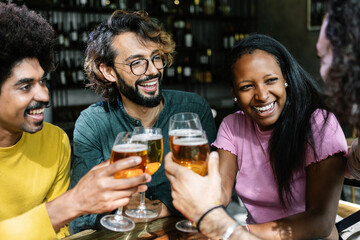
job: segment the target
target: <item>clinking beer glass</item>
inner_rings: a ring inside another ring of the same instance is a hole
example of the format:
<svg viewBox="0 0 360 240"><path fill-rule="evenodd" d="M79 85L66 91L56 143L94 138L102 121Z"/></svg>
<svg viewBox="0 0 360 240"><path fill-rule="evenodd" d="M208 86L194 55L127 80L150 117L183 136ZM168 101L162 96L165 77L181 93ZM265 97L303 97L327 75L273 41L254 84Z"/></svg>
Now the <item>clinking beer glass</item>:
<svg viewBox="0 0 360 240"><path fill-rule="evenodd" d="M135 127L133 131L133 139L146 139L148 146L148 155L146 169L146 173L152 175L160 168L163 157L163 138L161 128L153 128ZM158 212L154 210L146 208L145 203L145 192L141 192L140 199L140 203L137 209L129 209L125 212L128 216L141 219L154 218L158 216Z"/></svg>
<svg viewBox="0 0 360 240"><path fill-rule="evenodd" d="M117 136L113 146L111 155L110 159L110 163L112 164L117 161L120 161L125 158L132 156L138 156L142 158L142 160L140 164L134 167L127 169L122 170L114 174L114 178L128 178L137 176L144 173L146 167L147 155L147 141L144 139L138 139L134 140L131 132L120 132ZM115 214L111 215L107 215L102 218L100 222L106 228L110 230L120 232L131 231L135 227L135 223L130 219L122 215L122 207L119 207Z"/></svg>
<svg viewBox="0 0 360 240"><path fill-rule="evenodd" d="M208 166L209 146L205 131L203 131L200 120L197 114L193 113L179 113L174 115L170 118L169 129L169 142L170 148L173 154L174 162L175 162L185 167L190 169L196 173L203 176L207 173ZM188 220L183 220L176 223L176 228L181 231L186 232L197 232L195 223Z"/></svg>

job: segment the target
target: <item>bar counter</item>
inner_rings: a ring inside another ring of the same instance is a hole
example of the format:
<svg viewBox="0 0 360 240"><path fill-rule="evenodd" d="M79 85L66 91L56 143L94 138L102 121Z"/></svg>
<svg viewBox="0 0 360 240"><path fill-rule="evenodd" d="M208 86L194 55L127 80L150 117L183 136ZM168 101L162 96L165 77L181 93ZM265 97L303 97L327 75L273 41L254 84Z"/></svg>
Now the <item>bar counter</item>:
<svg viewBox="0 0 360 240"><path fill-rule="evenodd" d="M70 240L76 239L79 240L92 240L96 239L107 240L133 240L131 239L150 240L154 239L161 240L178 240L182 239L201 240L206 240L206 237L200 233L186 233L179 231L175 228L176 221L183 220L179 217L166 217L148 222L137 222L134 229L131 231L122 233L120 232L114 232L106 229L102 229L97 231L89 230L72 235L63 239Z"/></svg>

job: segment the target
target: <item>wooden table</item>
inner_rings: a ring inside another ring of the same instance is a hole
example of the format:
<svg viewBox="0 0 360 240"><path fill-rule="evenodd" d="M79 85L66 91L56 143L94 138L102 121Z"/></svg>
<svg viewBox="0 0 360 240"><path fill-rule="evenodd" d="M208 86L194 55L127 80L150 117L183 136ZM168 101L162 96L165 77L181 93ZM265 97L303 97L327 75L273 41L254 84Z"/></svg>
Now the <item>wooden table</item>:
<svg viewBox="0 0 360 240"><path fill-rule="evenodd" d="M136 223L135 227L132 231L123 233L115 232L105 229L100 230L96 231L88 231L76 234L64 239L70 240L74 239L81 240L92 240L96 239L107 240L129 240L133 239L148 240L156 239L159 240L178 240L183 239L200 240L204 240L208 238L199 233L186 233L179 231L175 228L175 223L183 218L175 217L167 217L148 222L140 222Z"/></svg>

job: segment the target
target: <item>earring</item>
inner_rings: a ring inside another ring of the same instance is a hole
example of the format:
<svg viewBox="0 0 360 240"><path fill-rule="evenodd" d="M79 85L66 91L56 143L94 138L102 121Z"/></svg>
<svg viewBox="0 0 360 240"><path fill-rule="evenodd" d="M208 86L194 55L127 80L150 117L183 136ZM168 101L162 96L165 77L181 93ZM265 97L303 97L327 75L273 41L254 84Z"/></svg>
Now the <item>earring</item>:
<svg viewBox="0 0 360 240"><path fill-rule="evenodd" d="M234 102L237 102L237 98L235 97L233 98Z"/></svg>
<svg viewBox="0 0 360 240"><path fill-rule="evenodd" d="M288 83L286 81L285 84L285 88L288 87Z"/></svg>

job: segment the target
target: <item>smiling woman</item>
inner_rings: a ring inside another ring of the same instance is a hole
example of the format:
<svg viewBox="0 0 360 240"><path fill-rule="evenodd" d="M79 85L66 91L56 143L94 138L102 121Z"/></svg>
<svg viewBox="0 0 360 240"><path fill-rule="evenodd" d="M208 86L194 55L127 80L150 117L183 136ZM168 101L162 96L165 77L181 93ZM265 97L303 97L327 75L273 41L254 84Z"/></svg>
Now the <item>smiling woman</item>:
<svg viewBox="0 0 360 240"><path fill-rule="evenodd" d="M334 226L337 206L340 195L346 160L343 156L347 151L346 139L334 115L328 112L321 98L322 92L320 85L307 74L281 43L265 35L255 34L242 40L235 45L227 59L227 73L232 82L232 94L241 110L226 117L221 124L216 140L212 145L217 148L220 158L220 171L223 187L222 204L228 205L236 178L236 191L249 212L247 222L252 233L262 238L285 239L301 239L324 238L336 239L337 235ZM328 179L329 173L333 177Z"/></svg>
<svg viewBox="0 0 360 240"><path fill-rule="evenodd" d="M232 91L233 97L237 97L240 108L259 125L259 128L263 131L272 129L279 117L285 105L286 97L285 85L286 81L278 64L273 56L262 50L255 50L253 53L244 55L236 61L233 67L233 86Z"/></svg>

